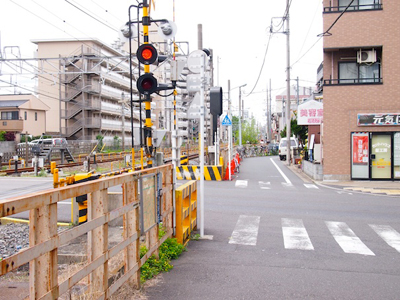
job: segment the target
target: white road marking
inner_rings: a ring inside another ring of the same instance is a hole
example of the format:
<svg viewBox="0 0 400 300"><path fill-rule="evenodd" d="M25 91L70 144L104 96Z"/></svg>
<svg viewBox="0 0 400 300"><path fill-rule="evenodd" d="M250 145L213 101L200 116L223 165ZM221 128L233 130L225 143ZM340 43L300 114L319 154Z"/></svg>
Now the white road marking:
<svg viewBox="0 0 400 300"><path fill-rule="evenodd" d="M260 220L260 216L252 216L240 215L234 230L232 233L232 236L229 242L229 244L251 245L254 246L256 245L259 226Z"/></svg>
<svg viewBox="0 0 400 300"><path fill-rule="evenodd" d="M281 184L286 187L294 187L292 183L291 182L287 183L288 182L282 182Z"/></svg>
<svg viewBox="0 0 400 300"><path fill-rule="evenodd" d="M236 180L235 185L235 187L246 188L248 185L248 180Z"/></svg>
<svg viewBox="0 0 400 300"><path fill-rule="evenodd" d="M291 182L288 178L278 166L271 157L270 159L271 161L280 173L284 179L285 179L286 183L291 184Z"/></svg>
<svg viewBox="0 0 400 300"><path fill-rule="evenodd" d="M260 181L259 182L260 189L272 189L269 187L271 183L270 182L266 182Z"/></svg>
<svg viewBox="0 0 400 300"><path fill-rule="evenodd" d="M390 226L386 225L370 225L372 224L368 225L390 246L397 250L399 253L400 251L400 234L394 229Z"/></svg>
<svg viewBox="0 0 400 300"><path fill-rule="evenodd" d="M284 245L286 249L310 250L315 250L312 244L308 234L301 219L292 219L282 218L282 229L284 241Z"/></svg>
<svg viewBox="0 0 400 300"><path fill-rule="evenodd" d="M366 255L370 255L374 256L375 254L362 242L348 226L345 222L331 222L325 221L326 225L338 244L342 248L345 253L349 253Z"/></svg>
<svg viewBox="0 0 400 300"><path fill-rule="evenodd" d="M314 184L304 184L305 187L311 189L320 189Z"/></svg>
<svg viewBox="0 0 400 300"><path fill-rule="evenodd" d="M353 195L353 193L345 192L337 191L338 194L344 194Z"/></svg>

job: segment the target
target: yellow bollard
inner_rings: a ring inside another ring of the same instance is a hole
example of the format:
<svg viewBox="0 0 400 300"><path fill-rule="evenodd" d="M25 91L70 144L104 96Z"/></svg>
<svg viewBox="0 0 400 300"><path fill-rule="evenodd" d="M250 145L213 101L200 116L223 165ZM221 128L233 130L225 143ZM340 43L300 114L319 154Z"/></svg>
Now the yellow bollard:
<svg viewBox="0 0 400 300"><path fill-rule="evenodd" d="M53 184L54 188L57 188L59 184L59 179L58 168L55 168L53 171Z"/></svg>
<svg viewBox="0 0 400 300"><path fill-rule="evenodd" d="M52 161L50 165L51 169L51 173L53 174L56 167L56 162Z"/></svg>

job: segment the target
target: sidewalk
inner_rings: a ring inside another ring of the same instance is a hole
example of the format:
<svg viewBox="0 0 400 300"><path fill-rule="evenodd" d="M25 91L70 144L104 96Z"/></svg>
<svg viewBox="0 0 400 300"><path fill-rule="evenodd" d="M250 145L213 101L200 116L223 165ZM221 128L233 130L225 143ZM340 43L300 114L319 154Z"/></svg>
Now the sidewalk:
<svg viewBox="0 0 400 300"><path fill-rule="evenodd" d="M364 180L342 181L317 181L311 178L299 168L295 165L291 165L290 170L292 171L304 180L309 182L313 182L318 185L327 186L344 190L349 191L368 193L378 194L392 196L400 196L400 181L378 181Z"/></svg>

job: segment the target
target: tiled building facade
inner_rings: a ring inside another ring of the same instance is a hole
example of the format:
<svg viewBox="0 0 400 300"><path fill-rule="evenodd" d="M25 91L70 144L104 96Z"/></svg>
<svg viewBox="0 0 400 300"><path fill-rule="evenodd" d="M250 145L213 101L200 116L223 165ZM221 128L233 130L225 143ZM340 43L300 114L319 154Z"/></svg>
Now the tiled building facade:
<svg viewBox="0 0 400 300"><path fill-rule="evenodd" d="M323 94L324 99L323 144L324 180L374 179L381 180L400 180L400 102L398 98L400 94L400 62L399 58L400 47L399 20L400 8L396 0L355 0L324 37ZM323 26L325 33L349 4L352 0L324 0Z"/></svg>

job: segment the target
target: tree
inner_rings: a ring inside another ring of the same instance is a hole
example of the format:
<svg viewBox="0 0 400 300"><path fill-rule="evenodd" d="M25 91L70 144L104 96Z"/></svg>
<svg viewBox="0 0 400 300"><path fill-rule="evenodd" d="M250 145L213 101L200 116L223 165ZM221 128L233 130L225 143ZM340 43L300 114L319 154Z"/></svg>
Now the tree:
<svg viewBox="0 0 400 300"><path fill-rule="evenodd" d="M250 122L246 120L242 122L242 145L247 143L247 140L248 142L253 144L258 142L257 138L259 134L259 132L257 128L255 119L253 117L250 121ZM239 139L239 121L238 117L234 116L232 118L232 130L233 136L237 142Z"/></svg>
<svg viewBox="0 0 400 300"><path fill-rule="evenodd" d="M297 119L291 119L291 134L297 136L304 144L305 139L307 138L308 128L307 126L299 125L297 123ZM287 136L286 129L286 125L283 130L282 130L280 134L282 138Z"/></svg>

